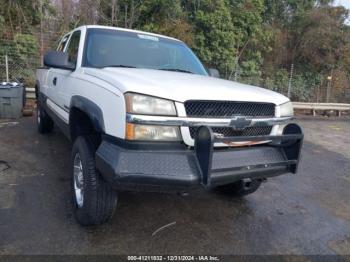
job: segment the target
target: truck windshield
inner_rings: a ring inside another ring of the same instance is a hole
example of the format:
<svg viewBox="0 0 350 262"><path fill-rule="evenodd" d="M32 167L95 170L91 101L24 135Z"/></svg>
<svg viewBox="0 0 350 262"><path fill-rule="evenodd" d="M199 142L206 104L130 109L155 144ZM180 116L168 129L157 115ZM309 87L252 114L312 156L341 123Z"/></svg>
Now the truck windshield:
<svg viewBox="0 0 350 262"><path fill-rule="evenodd" d="M203 75L207 75L205 68L191 50L182 42L166 38L140 33L122 31L106 29L88 29L83 58L83 66L99 68L108 67L141 68L173 71L197 74Z"/></svg>

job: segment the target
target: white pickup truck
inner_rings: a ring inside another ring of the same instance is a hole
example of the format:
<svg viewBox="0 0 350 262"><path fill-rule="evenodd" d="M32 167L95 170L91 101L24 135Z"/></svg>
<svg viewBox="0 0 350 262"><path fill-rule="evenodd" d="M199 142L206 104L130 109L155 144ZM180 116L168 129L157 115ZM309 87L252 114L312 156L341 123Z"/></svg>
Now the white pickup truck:
<svg viewBox="0 0 350 262"><path fill-rule="evenodd" d="M82 26L65 35L60 41L57 51L49 51L44 58L44 68L38 69L36 86L38 103L37 120L39 133L51 132L55 123L74 144L71 157L72 188L77 220L83 225L101 224L112 217L117 203L117 192L122 190L186 192L195 187L214 188L233 195L243 196L254 192L266 178L283 174L297 172L303 138L302 130L297 124L287 123L293 116L292 105L288 98L270 90L220 79L216 69L206 69L187 45L177 39L145 32L100 26Z"/></svg>

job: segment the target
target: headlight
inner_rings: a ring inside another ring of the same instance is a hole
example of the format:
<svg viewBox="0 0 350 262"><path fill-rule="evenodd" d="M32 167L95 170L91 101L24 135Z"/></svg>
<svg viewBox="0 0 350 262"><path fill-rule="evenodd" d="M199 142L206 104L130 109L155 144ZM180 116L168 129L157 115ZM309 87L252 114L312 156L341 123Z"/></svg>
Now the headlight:
<svg viewBox="0 0 350 262"><path fill-rule="evenodd" d="M146 125L142 125L127 123L126 128L126 139L131 140L142 140L165 141L180 141L181 137L179 127L173 126L164 126Z"/></svg>
<svg viewBox="0 0 350 262"><path fill-rule="evenodd" d="M128 113L142 114L153 115L161 115L176 116L176 111L174 102L172 101L139 94L129 93L125 94L126 104L126 108Z"/></svg>
<svg viewBox="0 0 350 262"><path fill-rule="evenodd" d="M293 116L294 115L292 102L287 102L287 103L280 105L280 116L283 117Z"/></svg>

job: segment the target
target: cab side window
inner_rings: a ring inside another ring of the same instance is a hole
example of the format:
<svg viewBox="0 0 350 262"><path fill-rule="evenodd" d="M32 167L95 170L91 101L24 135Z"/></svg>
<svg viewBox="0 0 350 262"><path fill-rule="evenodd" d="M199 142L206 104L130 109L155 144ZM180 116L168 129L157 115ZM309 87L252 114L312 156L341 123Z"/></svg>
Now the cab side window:
<svg viewBox="0 0 350 262"><path fill-rule="evenodd" d="M79 31L75 31L72 35L69 42L68 46L67 51L69 58L69 62L76 64L77 60L78 54L79 45L81 32Z"/></svg>

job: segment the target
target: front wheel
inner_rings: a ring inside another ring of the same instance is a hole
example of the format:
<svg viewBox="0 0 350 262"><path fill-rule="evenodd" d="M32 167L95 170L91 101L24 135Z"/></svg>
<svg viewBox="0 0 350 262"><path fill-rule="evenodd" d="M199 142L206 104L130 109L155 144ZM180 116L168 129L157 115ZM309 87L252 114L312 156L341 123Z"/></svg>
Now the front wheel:
<svg viewBox="0 0 350 262"><path fill-rule="evenodd" d="M117 194L102 178L98 171L96 170L95 163L96 139L92 136L79 136L76 140L73 146L72 153L72 183L73 199L76 219L80 224L85 226L101 224L106 222L111 219L115 210L117 203Z"/></svg>
<svg viewBox="0 0 350 262"><path fill-rule="evenodd" d="M243 179L236 182L229 184L217 187L217 190L225 194L237 197L242 197L255 192L260 186L262 181L258 179Z"/></svg>

